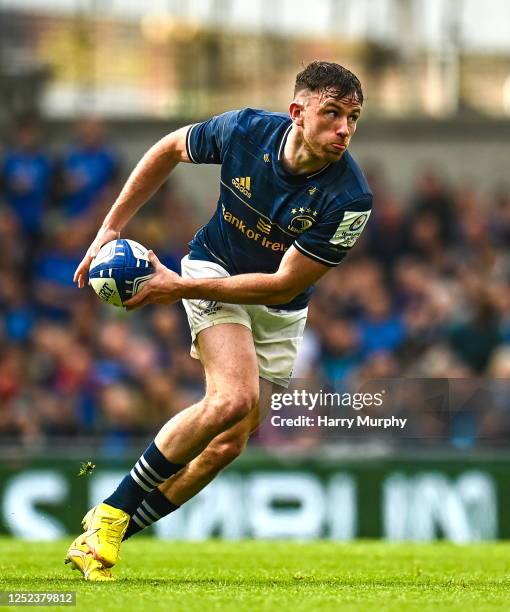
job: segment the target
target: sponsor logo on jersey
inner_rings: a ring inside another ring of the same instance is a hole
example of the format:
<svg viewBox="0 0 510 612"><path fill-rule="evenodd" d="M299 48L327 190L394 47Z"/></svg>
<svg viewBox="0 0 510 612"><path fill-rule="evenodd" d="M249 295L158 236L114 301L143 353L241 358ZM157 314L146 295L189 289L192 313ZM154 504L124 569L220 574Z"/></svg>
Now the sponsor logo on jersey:
<svg viewBox="0 0 510 612"><path fill-rule="evenodd" d="M259 244L263 247L273 251L284 252L288 249L288 246L282 242L269 240L266 236L257 231L248 225L246 221L226 210L225 206L222 203L222 215L224 220L238 230L247 238ZM270 226L270 222L265 224Z"/></svg>
<svg viewBox="0 0 510 612"><path fill-rule="evenodd" d="M247 197L250 198L252 197L251 188L251 177L240 177L236 178L232 178L232 185Z"/></svg>
<svg viewBox="0 0 510 612"><path fill-rule="evenodd" d="M266 153L263 156L263 160L265 163L269 163L270 161L270 155Z"/></svg>
<svg viewBox="0 0 510 612"><path fill-rule="evenodd" d="M344 216L335 233L329 242L332 244L350 248L353 246L361 234L371 213L371 210L363 212L357 211L348 211L344 212Z"/></svg>
<svg viewBox="0 0 510 612"><path fill-rule="evenodd" d="M271 233L271 223L265 221L261 218L259 218L256 228L267 234Z"/></svg>

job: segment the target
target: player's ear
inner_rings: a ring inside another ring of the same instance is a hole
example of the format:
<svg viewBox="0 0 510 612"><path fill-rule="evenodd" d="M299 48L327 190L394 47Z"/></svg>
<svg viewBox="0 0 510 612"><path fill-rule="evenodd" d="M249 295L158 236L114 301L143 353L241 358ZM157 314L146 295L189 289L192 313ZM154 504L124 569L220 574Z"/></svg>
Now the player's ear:
<svg viewBox="0 0 510 612"><path fill-rule="evenodd" d="M302 127L303 123L303 114L304 106L301 102L293 101L289 107L289 114L293 122L298 126Z"/></svg>

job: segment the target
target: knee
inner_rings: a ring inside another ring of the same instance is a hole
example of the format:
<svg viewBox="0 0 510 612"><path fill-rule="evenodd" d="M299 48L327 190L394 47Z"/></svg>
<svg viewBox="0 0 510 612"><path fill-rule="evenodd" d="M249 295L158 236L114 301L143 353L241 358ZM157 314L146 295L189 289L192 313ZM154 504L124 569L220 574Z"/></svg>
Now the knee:
<svg viewBox="0 0 510 612"><path fill-rule="evenodd" d="M220 425L223 431L229 429L245 418L257 406L258 400L258 394L247 390L230 393L216 393L205 397L205 405L208 416Z"/></svg>
<svg viewBox="0 0 510 612"><path fill-rule="evenodd" d="M218 471L224 468L237 458L243 451L246 445L247 437L243 436L237 436L237 437L222 441L212 442L207 449L208 462L215 471Z"/></svg>

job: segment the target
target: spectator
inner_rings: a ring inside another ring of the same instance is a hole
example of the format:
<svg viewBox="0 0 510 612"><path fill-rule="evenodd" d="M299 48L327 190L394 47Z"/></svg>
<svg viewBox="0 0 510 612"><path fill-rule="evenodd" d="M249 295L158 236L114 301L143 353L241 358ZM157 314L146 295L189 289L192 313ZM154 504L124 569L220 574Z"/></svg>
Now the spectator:
<svg viewBox="0 0 510 612"><path fill-rule="evenodd" d="M358 324L360 335L360 347L364 357L368 357L377 352L382 351L387 351L396 352L403 343L405 339L405 328L401 317L393 310L390 298L386 290L382 289L371 295L364 305L364 314Z"/></svg>
<svg viewBox="0 0 510 612"><path fill-rule="evenodd" d="M72 227L61 225L53 227L49 237L35 267L34 274L34 288L35 300L41 315L58 319L69 319L73 305L84 297L76 292L73 283L74 272L82 257L79 225Z"/></svg>
<svg viewBox="0 0 510 612"><path fill-rule="evenodd" d="M18 121L15 128L11 145L7 149L4 157L0 165L0 184L3 197L20 225L23 232L30 244L33 253L41 237L44 216L51 201L54 176L54 165L49 154L41 145L42 132L39 122L33 118L23 118Z"/></svg>
<svg viewBox="0 0 510 612"><path fill-rule="evenodd" d="M74 218L89 215L99 214L102 208L106 203L111 204L115 182L119 175L120 167L118 156L111 145L107 143L104 123L100 119L92 117L82 118L76 129L76 140L71 149L67 152L62 161L62 195L63 211L68 218Z"/></svg>

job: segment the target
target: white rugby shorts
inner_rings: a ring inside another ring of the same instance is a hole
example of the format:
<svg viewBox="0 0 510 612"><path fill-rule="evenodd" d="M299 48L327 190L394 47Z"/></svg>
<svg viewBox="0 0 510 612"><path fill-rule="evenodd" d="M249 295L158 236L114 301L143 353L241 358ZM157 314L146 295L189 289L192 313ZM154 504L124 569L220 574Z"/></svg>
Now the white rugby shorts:
<svg viewBox="0 0 510 612"><path fill-rule="evenodd" d="M251 305L231 304L207 300L192 300L182 299L187 315L192 337L191 356L199 360L198 347L195 341L199 332L209 327L225 323L239 323L251 330L259 367L259 376L286 388L289 384L298 350L303 337L308 308L291 311L277 309L261 305ZM231 276L221 265L209 261L191 260L186 255L181 262L181 273L184 278L216 278Z"/></svg>

